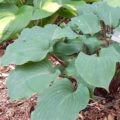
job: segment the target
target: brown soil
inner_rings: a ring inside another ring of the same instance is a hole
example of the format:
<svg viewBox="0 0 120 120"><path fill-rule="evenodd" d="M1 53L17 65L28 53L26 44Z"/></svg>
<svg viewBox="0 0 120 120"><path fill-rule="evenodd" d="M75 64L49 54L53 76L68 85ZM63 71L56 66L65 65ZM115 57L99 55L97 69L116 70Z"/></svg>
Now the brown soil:
<svg viewBox="0 0 120 120"><path fill-rule="evenodd" d="M7 67L0 67L0 120L30 120L30 115L32 110L33 110L36 103L36 98L37 100L36 96L32 96L31 98L25 100L15 101L11 102L8 96L7 91L8 93L6 85L6 79L9 73L9 72L15 67L11 65Z"/></svg>

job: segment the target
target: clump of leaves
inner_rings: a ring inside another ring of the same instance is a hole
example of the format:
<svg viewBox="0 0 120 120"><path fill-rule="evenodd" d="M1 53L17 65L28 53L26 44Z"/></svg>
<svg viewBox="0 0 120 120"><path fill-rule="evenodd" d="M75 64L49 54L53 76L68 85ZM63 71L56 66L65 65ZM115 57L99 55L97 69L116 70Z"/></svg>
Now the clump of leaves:
<svg viewBox="0 0 120 120"><path fill-rule="evenodd" d="M20 31L21 31L26 27L31 27L37 25L44 25L48 23L54 23L58 17L59 16L63 16L63 18L71 18L71 17L76 15L76 6L80 5L82 3L80 0L76 1L70 0L65 1L63 0L1 0L0 3L0 42L7 40L12 38L13 39L17 37ZM48 20L49 18L49 22Z"/></svg>
<svg viewBox="0 0 120 120"><path fill-rule="evenodd" d="M93 93L95 88L97 87L106 89L109 93L109 86L114 76L118 73L119 69L116 69L116 65L120 60L120 47L118 42L111 41L111 37L115 28L115 30L119 30L119 24L120 16L119 12L120 8L113 8L102 2L91 4L83 4L78 7L78 15L72 19L68 24L63 24L59 26L52 24L45 25L44 27L35 26L31 28L27 28L23 30L18 38L14 43L9 45L6 50L5 54L2 59L2 65L16 64L16 69L9 75L8 79L7 84L9 95L12 100L22 99L30 96L36 93L38 94L38 102L35 110L32 114L32 120L74 120L77 118L77 114L87 106L89 99ZM104 37L101 37L101 34L104 35Z"/></svg>

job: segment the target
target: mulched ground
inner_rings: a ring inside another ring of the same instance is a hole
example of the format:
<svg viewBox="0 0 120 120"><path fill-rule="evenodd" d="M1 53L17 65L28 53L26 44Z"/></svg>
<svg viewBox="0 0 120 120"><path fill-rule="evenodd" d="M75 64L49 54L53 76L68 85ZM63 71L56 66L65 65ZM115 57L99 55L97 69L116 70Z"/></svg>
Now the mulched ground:
<svg viewBox="0 0 120 120"><path fill-rule="evenodd" d="M36 98L37 100L36 96L32 96L31 98L24 100L10 102L8 94L7 95L6 79L9 73L13 68L14 70L14 66L11 65L7 67L0 67L0 120L30 120L30 114L32 110L33 110L36 103Z"/></svg>
<svg viewBox="0 0 120 120"><path fill-rule="evenodd" d="M11 65L7 67L4 67L0 66L0 120L30 120L31 112L33 111L36 104L37 98L35 95L30 98L25 100L15 101L11 102L9 97L7 93L8 93L8 91L6 85L6 80L8 76L10 71L14 69L15 66ZM102 97L97 97L95 100L91 99L86 109L79 113L78 118L78 120L120 120L120 90L118 90L118 92L116 94L107 96L106 98ZM1 58L4 53L4 50L1 46L0 49L0 56Z"/></svg>

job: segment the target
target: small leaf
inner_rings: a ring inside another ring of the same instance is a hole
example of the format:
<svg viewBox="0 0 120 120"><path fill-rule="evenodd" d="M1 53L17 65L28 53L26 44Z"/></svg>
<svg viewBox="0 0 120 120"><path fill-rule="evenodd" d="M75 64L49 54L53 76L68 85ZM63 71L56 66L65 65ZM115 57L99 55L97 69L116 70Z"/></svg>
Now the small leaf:
<svg viewBox="0 0 120 120"><path fill-rule="evenodd" d="M80 83L76 91L74 91L72 84L69 80L65 79L66 80L57 81L56 84L44 92L40 97L38 101L38 103L35 110L32 114L32 120L76 120L77 116L79 112L80 111L85 108L88 103L89 99L89 92L87 88L81 84Z"/></svg>
<svg viewBox="0 0 120 120"><path fill-rule="evenodd" d="M94 34L100 31L100 24L98 19L97 16L92 13L86 14L88 13L84 14L83 14L79 16L72 18L71 22L69 24L74 30L78 32L82 32L84 34Z"/></svg>
<svg viewBox="0 0 120 120"><path fill-rule="evenodd" d="M79 52L83 50L83 44L82 40L81 40L78 38L74 39L69 41L71 42L64 43L66 42L59 42L55 45L54 49L55 53L65 55L72 55Z"/></svg>
<svg viewBox="0 0 120 120"><path fill-rule="evenodd" d="M42 61L44 62L36 63L29 63L22 66L17 66L15 70L11 73L10 74L7 81L8 92L11 99L11 100L15 100L29 97L33 94L36 93L42 93L44 89L48 88L50 84L50 82L56 80L58 76L58 72L53 69L51 64L47 61Z"/></svg>

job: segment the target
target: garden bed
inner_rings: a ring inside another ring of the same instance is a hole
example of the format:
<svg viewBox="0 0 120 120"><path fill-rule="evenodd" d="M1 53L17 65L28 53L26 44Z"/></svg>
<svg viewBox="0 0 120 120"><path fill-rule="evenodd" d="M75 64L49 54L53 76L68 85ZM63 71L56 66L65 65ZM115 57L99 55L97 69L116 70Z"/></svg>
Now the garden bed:
<svg viewBox="0 0 120 120"><path fill-rule="evenodd" d="M7 77L12 69L14 69L14 67L15 66L11 65L7 67L4 67L0 66L0 120L30 120L31 112L33 111L36 104L37 96L35 95L28 99L24 100L15 101L11 102L9 97L6 85L6 81ZM90 102L86 108L86 109L81 112L80 112L78 120L120 120L120 92L119 89L117 93L113 95L109 95L104 98L105 97L97 97L95 100L91 99ZM4 49L1 49L1 57L3 54Z"/></svg>

